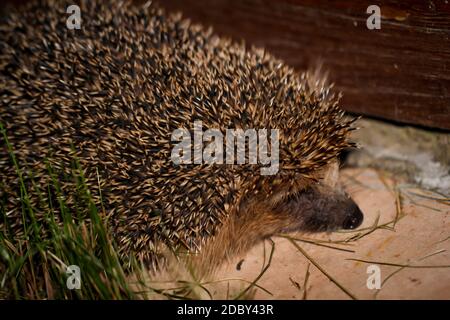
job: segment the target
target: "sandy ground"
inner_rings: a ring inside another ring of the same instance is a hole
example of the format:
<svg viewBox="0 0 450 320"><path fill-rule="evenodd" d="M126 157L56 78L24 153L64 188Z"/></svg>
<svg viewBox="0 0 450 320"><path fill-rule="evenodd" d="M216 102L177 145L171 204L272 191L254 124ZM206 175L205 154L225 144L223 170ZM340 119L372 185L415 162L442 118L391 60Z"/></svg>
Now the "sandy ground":
<svg viewBox="0 0 450 320"><path fill-rule="evenodd" d="M341 180L347 191L359 205L365 216L364 224L357 230L327 234L295 234L288 235L303 241L292 241L286 238L275 237L255 247L244 256L238 257L219 271L215 278L221 282L205 285L214 299L232 299L239 295L257 278L257 286L247 291L240 297L262 299L450 299L450 203L448 198L395 180L395 178L371 169L346 169L341 171ZM368 275L368 268L371 264L378 266L380 271L381 289L367 287L368 276L377 277L372 272ZM273 246L274 249L272 259L268 259ZM365 260L369 262L356 261L349 259Z"/></svg>

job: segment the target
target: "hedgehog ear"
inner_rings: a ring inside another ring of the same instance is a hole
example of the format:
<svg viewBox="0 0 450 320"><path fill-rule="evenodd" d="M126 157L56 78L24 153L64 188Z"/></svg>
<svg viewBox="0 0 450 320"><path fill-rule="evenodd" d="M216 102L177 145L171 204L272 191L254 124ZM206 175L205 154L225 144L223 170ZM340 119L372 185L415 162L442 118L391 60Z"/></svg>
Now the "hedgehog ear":
<svg viewBox="0 0 450 320"><path fill-rule="evenodd" d="M339 162L336 160L327 165L327 166L324 171L322 182L323 184L332 188L336 188L338 186L339 182Z"/></svg>

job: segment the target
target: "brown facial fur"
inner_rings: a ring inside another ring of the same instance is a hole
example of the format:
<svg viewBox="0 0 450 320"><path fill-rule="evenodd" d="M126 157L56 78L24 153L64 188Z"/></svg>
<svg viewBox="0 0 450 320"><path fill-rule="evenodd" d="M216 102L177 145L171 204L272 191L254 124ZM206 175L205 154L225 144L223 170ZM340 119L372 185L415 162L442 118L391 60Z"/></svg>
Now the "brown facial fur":
<svg viewBox="0 0 450 320"><path fill-rule="evenodd" d="M339 166L336 160L319 173L318 181L312 185L308 183L299 183L299 189L288 193L282 186L270 197L264 194L246 200L233 212L215 237L209 241L200 257L196 262L198 269L203 269L207 273L211 272L224 261L229 259L238 254L244 253L260 241L276 234L299 231L308 232L333 231L339 229L353 229L361 224L363 217L358 207L341 189L338 182L338 174Z"/></svg>

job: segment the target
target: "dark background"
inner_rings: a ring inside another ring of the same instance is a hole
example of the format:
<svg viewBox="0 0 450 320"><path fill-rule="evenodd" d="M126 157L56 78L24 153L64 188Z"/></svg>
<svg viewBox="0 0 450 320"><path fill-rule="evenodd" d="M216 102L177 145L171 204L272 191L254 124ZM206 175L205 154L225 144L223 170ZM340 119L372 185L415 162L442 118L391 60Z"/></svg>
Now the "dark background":
<svg viewBox="0 0 450 320"><path fill-rule="evenodd" d="M362 1L286 0L273 1L263 0L159 0L162 5L172 11L183 11L185 16L214 27L216 32L237 39L243 38L249 43L264 47L297 69L302 70L322 62L336 88L344 94L342 105L346 110L359 114L369 115L400 122L450 130L450 1ZM372 4L380 6L382 18L380 30L370 30L366 27L367 7Z"/></svg>

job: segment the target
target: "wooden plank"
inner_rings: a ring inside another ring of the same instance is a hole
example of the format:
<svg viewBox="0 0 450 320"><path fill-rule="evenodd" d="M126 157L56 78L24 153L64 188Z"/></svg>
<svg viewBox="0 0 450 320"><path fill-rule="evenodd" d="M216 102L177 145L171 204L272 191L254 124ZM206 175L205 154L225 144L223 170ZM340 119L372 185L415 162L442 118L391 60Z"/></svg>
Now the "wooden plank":
<svg viewBox="0 0 450 320"><path fill-rule="evenodd" d="M224 0L162 0L161 5L171 11L181 11L193 21L213 26L217 33L237 39L245 39L247 43L264 47L297 69L302 70L322 62L336 88L344 94L342 105L347 111L396 121L450 130L450 6L449 1L376 1L382 10L381 30L369 30L366 26L367 8L374 1L281 0L277 1L257 0L230 1Z"/></svg>

